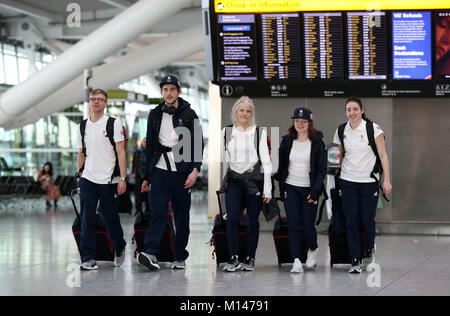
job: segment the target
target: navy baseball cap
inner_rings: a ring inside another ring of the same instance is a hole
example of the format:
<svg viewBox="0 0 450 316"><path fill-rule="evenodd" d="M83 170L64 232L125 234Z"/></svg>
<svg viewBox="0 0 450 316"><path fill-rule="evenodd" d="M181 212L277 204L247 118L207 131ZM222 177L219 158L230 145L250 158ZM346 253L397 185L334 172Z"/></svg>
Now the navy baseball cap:
<svg viewBox="0 0 450 316"><path fill-rule="evenodd" d="M178 89L181 89L181 85L179 81L176 76L170 75L169 75L162 78L160 84L159 84L161 89L165 84L172 84L178 87Z"/></svg>
<svg viewBox="0 0 450 316"><path fill-rule="evenodd" d="M295 119L300 119L309 120L313 120L314 117L312 111L307 108L303 107L298 107L300 108L295 109L293 116L290 118Z"/></svg>

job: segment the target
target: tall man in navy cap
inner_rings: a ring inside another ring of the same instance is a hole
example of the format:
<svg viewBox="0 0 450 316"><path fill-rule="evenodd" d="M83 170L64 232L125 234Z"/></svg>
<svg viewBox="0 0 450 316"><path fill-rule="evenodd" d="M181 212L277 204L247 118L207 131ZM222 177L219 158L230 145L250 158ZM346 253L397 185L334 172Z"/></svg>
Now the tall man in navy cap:
<svg viewBox="0 0 450 316"><path fill-rule="evenodd" d="M190 104L179 96L181 92L181 84L175 76L171 75L162 78L160 83L161 93L164 101L151 111L148 118L147 131L147 178L142 185L142 192L149 191L149 202L151 214L145 237L145 250L137 255L137 262L150 270L160 270L157 260L160 251L161 240L166 226L168 203L171 200L174 213L176 233L175 244L175 260L172 265L172 269L184 269L186 260L189 254L186 249L190 232L189 227L189 216L191 200L191 190L197 179L202 163L202 156L204 144L201 125L195 111L191 109Z"/></svg>

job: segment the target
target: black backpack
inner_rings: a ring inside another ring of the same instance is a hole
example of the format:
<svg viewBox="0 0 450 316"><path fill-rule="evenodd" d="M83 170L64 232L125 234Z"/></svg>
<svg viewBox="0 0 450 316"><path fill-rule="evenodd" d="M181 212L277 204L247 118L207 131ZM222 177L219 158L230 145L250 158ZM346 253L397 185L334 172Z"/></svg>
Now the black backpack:
<svg viewBox="0 0 450 316"><path fill-rule="evenodd" d="M374 134L374 126L372 121L365 119L366 123L366 130L368 138L369 143L368 144L372 149L376 157L376 161L373 169L371 173L370 172L370 177L374 179L378 184L381 189L382 194L384 199L389 202L386 196L382 191L381 180L383 174L383 170L380 157L376 146ZM338 128L338 136L342 146L343 150L343 157L345 156L344 135L344 131L347 123L342 123ZM377 172L380 176L380 180L377 179L375 175ZM383 137L385 137L384 135L383 133Z"/></svg>
<svg viewBox="0 0 450 316"><path fill-rule="evenodd" d="M120 170L117 153L114 138L114 124L116 119L113 117L109 117L106 126L106 137L108 137L113 148L116 160L116 161L113 173L111 176L111 182L116 177L120 176ZM85 137L85 133L87 121L87 118L80 123L80 128L82 147L82 151L85 157L87 157L86 150ZM124 128L125 145L126 147L126 142L127 142L125 130ZM81 169L81 172L84 168L84 164Z"/></svg>

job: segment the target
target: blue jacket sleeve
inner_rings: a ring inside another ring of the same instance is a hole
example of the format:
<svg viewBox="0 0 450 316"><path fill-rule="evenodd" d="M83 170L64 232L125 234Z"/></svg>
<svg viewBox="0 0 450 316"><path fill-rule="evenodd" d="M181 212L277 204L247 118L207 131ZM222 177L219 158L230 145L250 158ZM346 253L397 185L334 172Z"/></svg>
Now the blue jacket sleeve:
<svg viewBox="0 0 450 316"><path fill-rule="evenodd" d="M151 119L152 111L150 111L147 122L147 132L146 136L147 142L146 156L147 168L146 172L147 174L147 178L146 180L150 181L151 167L154 151L155 146L154 145L154 137L152 128Z"/></svg>
<svg viewBox="0 0 450 316"><path fill-rule="evenodd" d="M193 122L194 120L193 129L194 129L192 134L193 136L193 140L192 142L194 150L193 151L193 160L192 169L196 168L200 172L202 164L203 157L204 143L203 133L202 129L201 122L194 110L192 110L193 116Z"/></svg>
<svg viewBox="0 0 450 316"><path fill-rule="evenodd" d="M320 147L317 159L317 177L316 175L315 181L312 187L311 188L311 192L315 193L320 194L322 185L325 179L327 172L327 151L325 147L325 145L323 141L321 141Z"/></svg>

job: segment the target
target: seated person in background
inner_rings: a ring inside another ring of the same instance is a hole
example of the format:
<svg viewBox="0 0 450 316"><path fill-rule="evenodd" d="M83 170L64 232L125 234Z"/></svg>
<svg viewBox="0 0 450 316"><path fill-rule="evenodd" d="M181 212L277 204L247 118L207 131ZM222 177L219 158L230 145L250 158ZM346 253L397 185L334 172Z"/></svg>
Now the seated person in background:
<svg viewBox="0 0 450 316"><path fill-rule="evenodd" d="M38 172L37 176L37 180L40 184L43 191L47 193L46 196L46 206L49 207L51 206L50 201L54 199L54 206L57 207L57 202L59 201L61 194L59 188L53 184L53 172L52 163L48 162L44 164L44 165L42 170Z"/></svg>

